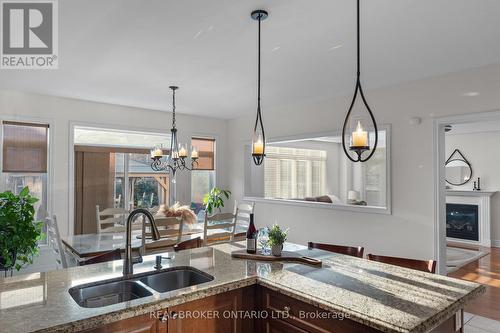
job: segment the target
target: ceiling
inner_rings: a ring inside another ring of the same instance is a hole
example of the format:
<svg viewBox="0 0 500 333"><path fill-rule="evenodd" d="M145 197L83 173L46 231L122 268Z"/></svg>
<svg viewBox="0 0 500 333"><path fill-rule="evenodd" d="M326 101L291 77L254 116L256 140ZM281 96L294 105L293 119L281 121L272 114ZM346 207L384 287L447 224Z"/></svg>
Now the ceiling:
<svg viewBox="0 0 500 333"><path fill-rule="evenodd" d="M181 0L104 1L94 0L59 1L59 69L31 71L3 70L0 76L0 89L10 89L160 110L169 110L171 97L167 86L174 84L179 85L177 110L181 113L227 118L255 113L257 24L248 17L252 9L265 8L270 12L269 18L262 23L263 41L263 109L322 99L350 93L354 85L355 61L355 0ZM365 90L488 64L500 62L500 1L490 0L367 0L362 2L363 72Z"/></svg>

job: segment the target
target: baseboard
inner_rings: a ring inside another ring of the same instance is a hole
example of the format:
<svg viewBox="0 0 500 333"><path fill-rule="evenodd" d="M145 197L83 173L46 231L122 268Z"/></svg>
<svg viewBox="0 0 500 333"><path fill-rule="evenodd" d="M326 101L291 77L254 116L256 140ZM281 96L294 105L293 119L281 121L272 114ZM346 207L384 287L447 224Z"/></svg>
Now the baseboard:
<svg viewBox="0 0 500 333"><path fill-rule="evenodd" d="M491 242L491 246L494 247L499 247L500 249L500 240L493 240L492 238Z"/></svg>

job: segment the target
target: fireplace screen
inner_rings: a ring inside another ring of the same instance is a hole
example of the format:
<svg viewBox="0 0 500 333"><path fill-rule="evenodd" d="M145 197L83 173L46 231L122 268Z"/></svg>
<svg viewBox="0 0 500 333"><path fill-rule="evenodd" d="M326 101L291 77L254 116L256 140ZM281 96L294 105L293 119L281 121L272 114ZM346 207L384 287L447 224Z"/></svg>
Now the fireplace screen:
<svg viewBox="0 0 500 333"><path fill-rule="evenodd" d="M458 204L447 204L446 207L447 237L462 239L466 240L479 241L478 218L478 205Z"/></svg>

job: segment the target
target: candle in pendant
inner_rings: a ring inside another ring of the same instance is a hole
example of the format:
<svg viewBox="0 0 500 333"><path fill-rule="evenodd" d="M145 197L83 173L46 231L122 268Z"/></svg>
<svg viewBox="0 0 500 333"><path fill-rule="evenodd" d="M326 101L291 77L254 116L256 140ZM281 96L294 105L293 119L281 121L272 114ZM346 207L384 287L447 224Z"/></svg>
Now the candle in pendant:
<svg viewBox="0 0 500 333"><path fill-rule="evenodd" d="M258 140L253 144L253 154L257 154L260 155L264 154L264 145L262 140L260 136L259 136Z"/></svg>
<svg viewBox="0 0 500 333"><path fill-rule="evenodd" d="M172 154L172 158L174 159L178 159L179 157L179 153L176 151L175 150Z"/></svg>
<svg viewBox="0 0 500 333"><path fill-rule="evenodd" d="M369 146L368 143L368 134L362 127L360 121L358 121L356 129L357 130L352 133L352 143L351 147L365 147Z"/></svg>
<svg viewBox="0 0 500 333"><path fill-rule="evenodd" d="M154 158L158 157L162 157L163 153L162 149L160 148L154 148L151 152L151 157Z"/></svg>
<svg viewBox="0 0 500 333"><path fill-rule="evenodd" d="M179 156L182 157L187 157L188 155L187 149L183 146L182 145L179 151Z"/></svg>
<svg viewBox="0 0 500 333"><path fill-rule="evenodd" d="M198 152L194 146L192 149L191 156L191 158L194 159L198 158L199 156Z"/></svg>

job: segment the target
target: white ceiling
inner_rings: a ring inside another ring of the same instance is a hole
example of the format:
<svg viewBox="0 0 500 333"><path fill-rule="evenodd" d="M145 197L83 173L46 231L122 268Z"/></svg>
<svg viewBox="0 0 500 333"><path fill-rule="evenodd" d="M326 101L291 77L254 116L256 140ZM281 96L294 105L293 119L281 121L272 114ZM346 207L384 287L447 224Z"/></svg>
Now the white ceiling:
<svg viewBox="0 0 500 333"><path fill-rule="evenodd" d="M269 10L270 16L263 24L263 111L272 107L311 100L318 100L351 92L354 83L355 59L355 0L181 0L122 0L59 0L60 69L49 71L25 71L5 70L0 73L0 88L11 89L169 111L171 98L168 86L176 83L181 88L178 94L178 112L228 118L255 112L256 78L256 24L248 15L253 9L262 8ZM500 1L490 0L366 0L362 2L363 52L363 78L366 88L379 87L479 66L500 61Z"/></svg>

